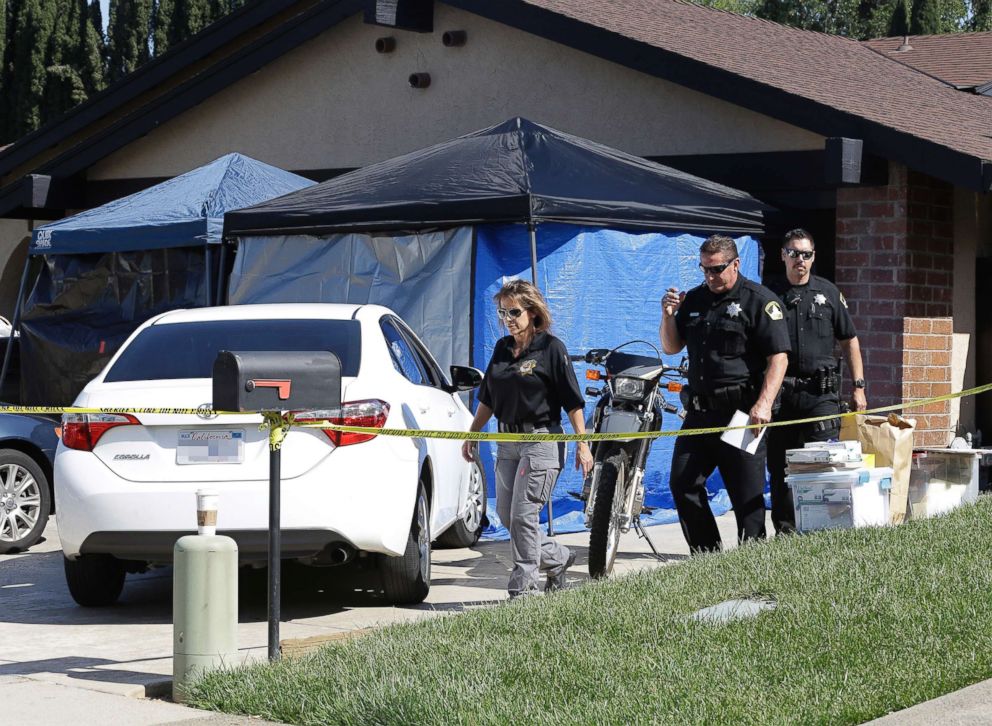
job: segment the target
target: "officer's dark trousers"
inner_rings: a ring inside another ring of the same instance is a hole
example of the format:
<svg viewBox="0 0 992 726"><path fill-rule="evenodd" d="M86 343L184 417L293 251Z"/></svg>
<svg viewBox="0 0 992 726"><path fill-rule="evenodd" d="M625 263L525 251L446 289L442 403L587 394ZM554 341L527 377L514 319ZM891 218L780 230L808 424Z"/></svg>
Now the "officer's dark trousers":
<svg viewBox="0 0 992 726"><path fill-rule="evenodd" d="M795 531L795 513L791 489L785 484L785 453L787 449L802 448L806 442L825 441L838 438L840 424L837 420L820 424L807 424L769 428L766 435L768 442L768 467L770 479L771 511L773 524L777 533L790 533ZM781 408L774 418L777 422L839 413L839 399L835 393L816 396L805 393L783 395Z"/></svg>
<svg viewBox="0 0 992 726"><path fill-rule="evenodd" d="M766 444L763 438L754 456L720 441L720 434L677 437L672 463L670 486L686 541L693 552L718 551L721 545L721 537L708 502L706 481L715 468L719 468L733 507L738 527L738 540L762 539L766 536L763 492L765 479ZM683 424L684 429L725 426L733 416L733 411L689 412Z"/></svg>

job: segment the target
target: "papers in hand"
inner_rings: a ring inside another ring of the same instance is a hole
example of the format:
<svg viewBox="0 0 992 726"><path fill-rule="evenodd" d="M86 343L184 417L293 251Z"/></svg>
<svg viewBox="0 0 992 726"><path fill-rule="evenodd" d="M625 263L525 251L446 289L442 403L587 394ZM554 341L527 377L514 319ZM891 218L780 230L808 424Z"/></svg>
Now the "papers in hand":
<svg viewBox="0 0 992 726"><path fill-rule="evenodd" d="M734 429L726 431L721 435L721 441L753 455L755 454L767 427L759 429ZM745 426L749 424L750 414L737 410L727 425L731 427Z"/></svg>

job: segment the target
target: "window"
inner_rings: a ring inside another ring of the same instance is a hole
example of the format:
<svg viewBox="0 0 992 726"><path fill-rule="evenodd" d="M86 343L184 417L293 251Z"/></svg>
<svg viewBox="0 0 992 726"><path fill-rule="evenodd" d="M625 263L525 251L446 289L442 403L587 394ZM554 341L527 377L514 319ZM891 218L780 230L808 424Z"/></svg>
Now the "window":
<svg viewBox="0 0 992 726"><path fill-rule="evenodd" d="M421 367L416 355L409 344L391 320L385 318L380 324L393 364L397 371L414 384L423 385L428 383L426 376Z"/></svg>
<svg viewBox="0 0 992 726"><path fill-rule="evenodd" d="M171 379L211 378L215 359L220 351L331 351L340 358L343 376L353 377L358 374L361 351L361 327L359 321L312 319L267 319L263 320L230 320L157 324L144 329L122 353L105 378L106 382Z"/></svg>
<svg viewBox="0 0 992 726"><path fill-rule="evenodd" d="M407 326L402 323L398 323L401 332L407 340L411 348L417 356L419 362L421 367L425 372L430 384L435 387L443 390L447 390L449 384L447 379L436 362L433 357Z"/></svg>

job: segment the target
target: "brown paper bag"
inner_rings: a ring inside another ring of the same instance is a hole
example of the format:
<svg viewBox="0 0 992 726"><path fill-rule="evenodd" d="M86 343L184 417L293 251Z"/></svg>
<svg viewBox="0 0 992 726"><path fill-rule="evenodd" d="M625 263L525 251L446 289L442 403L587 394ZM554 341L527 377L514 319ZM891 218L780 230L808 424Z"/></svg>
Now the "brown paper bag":
<svg viewBox="0 0 992 726"><path fill-rule="evenodd" d="M863 453L875 454L876 466L893 467L892 487L890 493L890 523L895 524L902 524L907 516L909 488L913 449L913 435L916 420L903 418L892 412L887 417L855 415L842 417L840 440L860 441Z"/></svg>

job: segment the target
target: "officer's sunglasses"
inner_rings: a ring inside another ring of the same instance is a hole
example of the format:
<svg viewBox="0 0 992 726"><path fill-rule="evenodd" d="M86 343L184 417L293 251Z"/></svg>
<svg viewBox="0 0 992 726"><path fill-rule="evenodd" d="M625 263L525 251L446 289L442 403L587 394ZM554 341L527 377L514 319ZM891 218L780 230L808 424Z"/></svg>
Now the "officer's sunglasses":
<svg viewBox="0 0 992 726"><path fill-rule="evenodd" d="M789 258L794 259L800 257L804 260L808 261L812 259L814 255L814 251L810 250L799 250L792 248L784 248L784 251Z"/></svg>
<svg viewBox="0 0 992 726"><path fill-rule="evenodd" d="M706 266L700 263L699 266L702 271L707 274L718 275L722 274L737 258L726 263L710 266Z"/></svg>
<svg viewBox="0 0 992 726"><path fill-rule="evenodd" d="M517 319L523 312L522 308L518 308L506 309L500 308L497 310L497 314L500 319L504 319L508 318L513 319Z"/></svg>

